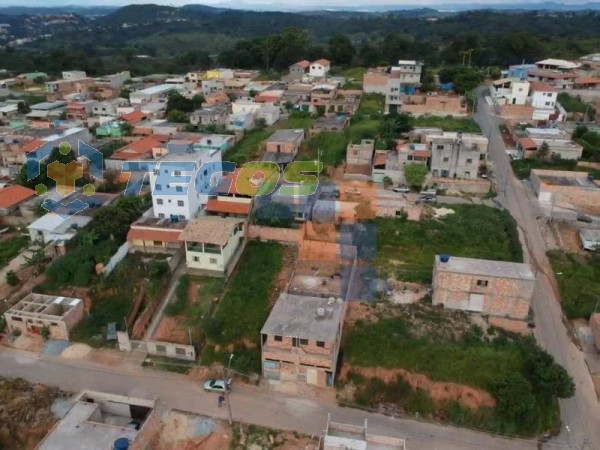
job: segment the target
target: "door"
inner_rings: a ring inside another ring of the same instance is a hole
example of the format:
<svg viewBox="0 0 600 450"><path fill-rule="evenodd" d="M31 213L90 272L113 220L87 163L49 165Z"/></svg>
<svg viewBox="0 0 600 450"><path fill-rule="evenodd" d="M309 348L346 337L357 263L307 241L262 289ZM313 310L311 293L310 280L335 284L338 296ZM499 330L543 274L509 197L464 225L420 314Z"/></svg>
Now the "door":
<svg viewBox="0 0 600 450"><path fill-rule="evenodd" d="M307 380L306 378L307 383L315 385L317 384L317 380L318 372L316 368L307 368L306 374Z"/></svg>

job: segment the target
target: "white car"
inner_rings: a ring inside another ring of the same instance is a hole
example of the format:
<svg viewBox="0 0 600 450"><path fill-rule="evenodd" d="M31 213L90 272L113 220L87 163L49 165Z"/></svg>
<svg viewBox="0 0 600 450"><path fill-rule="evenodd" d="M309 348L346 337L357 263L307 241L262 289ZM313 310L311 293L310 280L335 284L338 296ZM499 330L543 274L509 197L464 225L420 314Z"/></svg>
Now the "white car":
<svg viewBox="0 0 600 450"><path fill-rule="evenodd" d="M405 186L401 186L391 189L395 192L400 193L409 193L411 189Z"/></svg>
<svg viewBox="0 0 600 450"><path fill-rule="evenodd" d="M227 380L219 379L212 379L204 382L204 392L214 392L223 393L231 389L231 379Z"/></svg>

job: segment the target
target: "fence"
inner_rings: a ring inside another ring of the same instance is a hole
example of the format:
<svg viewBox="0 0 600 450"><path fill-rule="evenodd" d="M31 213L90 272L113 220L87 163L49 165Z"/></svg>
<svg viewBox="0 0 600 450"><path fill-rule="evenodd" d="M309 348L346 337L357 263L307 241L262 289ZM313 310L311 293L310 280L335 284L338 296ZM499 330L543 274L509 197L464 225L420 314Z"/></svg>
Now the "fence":
<svg viewBox="0 0 600 450"><path fill-rule="evenodd" d="M126 332L117 332L118 343L120 350L129 352L136 351L143 352L152 355L161 356L189 361L196 361L196 351L194 347L190 345L186 345L157 341L141 341L131 340Z"/></svg>
<svg viewBox="0 0 600 450"><path fill-rule="evenodd" d="M113 271L117 264L123 260L127 254L129 250L129 246L127 242L125 242L110 259L108 263L105 266L103 270L104 275L108 276Z"/></svg>

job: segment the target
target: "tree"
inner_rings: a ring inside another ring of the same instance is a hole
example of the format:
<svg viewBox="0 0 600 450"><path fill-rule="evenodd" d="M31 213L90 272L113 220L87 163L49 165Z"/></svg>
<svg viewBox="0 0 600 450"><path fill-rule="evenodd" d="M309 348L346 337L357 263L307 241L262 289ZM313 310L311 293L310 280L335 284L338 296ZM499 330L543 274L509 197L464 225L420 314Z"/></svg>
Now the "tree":
<svg viewBox="0 0 600 450"><path fill-rule="evenodd" d="M267 126L266 121L264 118L259 118L256 122L255 128L258 130L264 130L266 127Z"/></svg>
<svg viewBox="0 0 600 450"><path fill-rule="evenodd" d="M40 334L43 339L47 341L48 340L49 340L51 333L50 335L50 330L49 326L45 325L40 330Z"/></svg>
<svg viewBox="0 0 600 450"><path fill-rule="evenodd" d="M40 247L36 250L29 256L24 256L25 261L21 267L27 268L32 267L33 269L33 275L37 276L42 273L45 265L49 259L46 255L43 243Z"/></svg>
<svg viewBox="0 0 600 450"><path fill-rule="evenodd" d="M346 67L351 65L356 52L356 51L349 38L346 35L338 34L331 37L328 44L329 54L332 61L337 65Z"/></svg>
<svg viewBox="0 0 600 450"><path fill-rule="evenodd" d="M122 133L127 136L131 136L134 128L133 125L127 122L122 122L120 126Z"/></svg>
<svg viewBox="0 0 600 450"><path fill-rule="evenodd" d="M536 402L530 382L518 373L506 373L501 375L498 379L494 381L490 390L498 402L497 409L499 413L508 419L516 423L521 422L526 424L533 415Z"/></svg>
<svg viewBox="0 0 600 450"><path fill-rule="evenodd" d="M410 116L404 113L402 114L390 114L384 117L381 121L379 129L380 136L385 139L392 139L398 137L400 134L409 132L412 128Z"/></svg>
<svg viewBox="0 0 600 450"><path fill-rule="evenodd" d="M189 122L189 120L188 116L185 112L177 110L173 110L168 113L168 119L170 122L179 123L185 123Z"/></svg>
<svg viewBox="0 0 600 450"><path fill-rule="evenodd" d="M119 97L129 100L131 92L131 90L127 88L123 88L120 90Z"/></svg>
<svg viewBox="0 0 600 450"><path fill-rule="evenodd" d="M6 273L6 281L10 286L14 286L18 285L20 281L18 277L14 271L11 270Z"/></svg>
<svg viewBox="0 0 600 450"><path fill-rule="evenodd" d="M548 144L545 140L538 149L536 155L537 159L543 160L547 158L549 154L550 149Z"/></svg>
<svg viewBox="0 0 600 450"><path fill-rule="evenodd" d="M206 102L204 96L200 94L197 94L193 96L191 100L193 104L193 110L195 110L201 107L202 103Z"/></svg>
<svg viewBox="0 0 600 450"><path fill-rule="evenodd" d="M27 103L23 101L20 101L17 106L18 108L18 112L21 114L26 114L30 112L31 110L31 109Z"/></svg>
<svg viewBox="0 0 600 450"><path fill-rule="evenodd" d="M426 165L422 164L415 163L411 163L404 166L404 176L407 183L410 187L416 190L421 188L425 182L428 173L428 169Z"/></svg>
<svg viewBox="0 0 600 450"><path fill-rule="evenodd" d="M384 188L386 188L386 189L392 185L393 184L393 180L388 176L384 176L383 180Z"/></svg>
<svg viewBox="0 0 600 450"><path fill-rule="evenodd" d="M293 221L293 215L289 206L285 204L271 201L269 200L267 203L257 209L256 214L256 220L257 224L267 226L284 228L288 228Z"/></svg>
<svg viewBox="0 0 600 450"><path fill-rule="evenodd" d="M168 113L174 110L185 112L187 113L191 112L195 109L193 100L187 98L177 92L169 94L166 110Z"/></svg>

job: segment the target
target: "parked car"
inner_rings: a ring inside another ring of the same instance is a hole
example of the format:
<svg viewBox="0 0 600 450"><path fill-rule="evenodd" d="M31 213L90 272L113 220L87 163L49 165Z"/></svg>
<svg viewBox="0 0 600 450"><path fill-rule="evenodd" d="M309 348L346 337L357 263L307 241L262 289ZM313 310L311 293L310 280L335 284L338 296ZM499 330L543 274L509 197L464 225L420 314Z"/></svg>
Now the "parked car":
<svg viewBox="0 0 600 450"><path fill-rule="evenodd" d="M417 205L422 204L435 204L437 203L437 199L435 197L431 196L423 196L419 198L415 201L416 206Z"/></svg>
<svg viewBox="0 0 600 450"><path fill-rule="evenodd" d="M437 190L435 189L425 189L427 190L423 190L419 193L423 196L427 196L434 197L437 195Z"/></svg>
<svg viewBox="0 0 600 450"><path fill-rule="evenodd" d="M345 194L350 195L359 195L361 194L359 189L355 187L350 187L352 188L348 188L345 190Z"/></svg>
<svg viewBox="0 0 600 450"><path fill-rule="evenodd" d="M593 219L591 217L586 215L582 213L577 213L576 218L577 221L588 223L593 223Z"/></svg>
<svg viewBox="0 0 600 450"><path fill-rule="evenodd" d="M401 186L391 189L395 192L400 193L409 193L410 191L410 189L408 187L404 186Z"/></svg>
<svg viewBox="0 0 600 450"><path fill-rule="evenodd" d="M205 392L215 392L222 393L231 390L231 379L226 380L222 379L212 379L205 382L203 387Z"/></svg>

